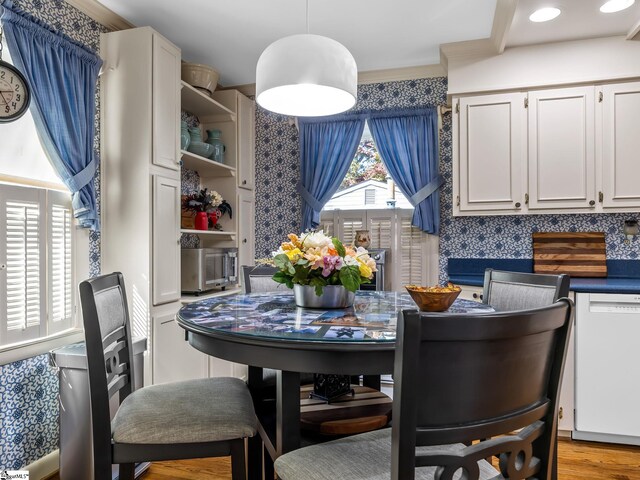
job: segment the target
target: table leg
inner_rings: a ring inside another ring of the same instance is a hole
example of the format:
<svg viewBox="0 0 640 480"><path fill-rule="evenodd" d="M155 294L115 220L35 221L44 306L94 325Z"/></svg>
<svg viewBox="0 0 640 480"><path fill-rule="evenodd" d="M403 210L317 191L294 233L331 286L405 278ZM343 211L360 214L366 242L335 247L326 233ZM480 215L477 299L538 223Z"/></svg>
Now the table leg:
<svg viewBox="0 0 640 480"><path fill-rule="evenodd" d="M264 480L274 480L275 476L275 473L273 461L266 447L263 450L263 462L264 476Z"/></svg>
<svg viewBox="0 0 640 480"><path fill-rule="evenodd" d="M262 456L263 446L263 442L260 434L256 433L256 435L248 439L247 470L247 476L248 480L263 480L263 461ZM259 367L248 366L248 385L255 403L260 401L259 396L257 393L263 382L263 369Z"/></svg>
<svg viewBox="0 0 640 480"><path fill-rule="evenodd" d="M276 450L278 456L296 449L300 447L300 374L297 372L281 371L277 371L276 384L277 397L276 402Z"/></svg>

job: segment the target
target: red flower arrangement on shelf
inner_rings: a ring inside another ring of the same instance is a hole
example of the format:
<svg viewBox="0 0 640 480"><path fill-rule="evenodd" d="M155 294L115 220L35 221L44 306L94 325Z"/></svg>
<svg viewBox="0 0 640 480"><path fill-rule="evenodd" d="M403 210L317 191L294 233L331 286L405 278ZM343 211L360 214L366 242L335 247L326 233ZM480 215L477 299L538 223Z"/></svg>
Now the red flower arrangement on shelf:
<svg viewBox="0 0 640 480"><path fill-rule="evenodd" d="M208 230L210 227L217 230L223 230L218 223L218 219L227 213L232 219L232 206L216 191L209 191L205 188L184 197L182 205L183 209L195 213L195 230Z"/></svg>

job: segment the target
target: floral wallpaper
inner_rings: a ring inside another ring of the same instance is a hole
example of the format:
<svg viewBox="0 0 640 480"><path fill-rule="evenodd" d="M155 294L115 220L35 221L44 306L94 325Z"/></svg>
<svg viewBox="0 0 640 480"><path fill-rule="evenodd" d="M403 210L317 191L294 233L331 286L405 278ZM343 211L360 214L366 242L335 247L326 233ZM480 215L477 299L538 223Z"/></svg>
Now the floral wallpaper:
<svg viewBox="0 0 640 480"><path fill-rule="evenodd" d="M58 383L57 372L49 364L49 356L45 354L29 359L0 366L0 469L19 469L35 461L58 448ZM106 28L62 0L13 0L15 5L47 23L56 29L95 51L99 50L100 32L107 32ZM94 276L100 274L100 235L96 232L90 232L90 274ZM99 87L96 96L96 107L94 149L99 159L100 134ZM98 167L95 181L98 211L100 213L100 172Z"/></svg>

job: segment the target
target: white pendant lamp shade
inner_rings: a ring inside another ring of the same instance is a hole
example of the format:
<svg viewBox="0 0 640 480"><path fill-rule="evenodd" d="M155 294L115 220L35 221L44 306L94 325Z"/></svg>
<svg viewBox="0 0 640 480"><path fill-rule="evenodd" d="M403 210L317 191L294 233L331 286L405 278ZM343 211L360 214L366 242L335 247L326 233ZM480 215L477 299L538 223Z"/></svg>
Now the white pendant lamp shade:
<svg viewBox="0 0 640 480"><path fill-rule="evenodd" d="M344 46L335 40L323 36L308 34L300 34L281 38L267 47L258 60L256 71L256 100L261 107L277 113L293 116L321 116L334 114L346 111L355 105L357 94L357 67L354 58Z"/></svg>

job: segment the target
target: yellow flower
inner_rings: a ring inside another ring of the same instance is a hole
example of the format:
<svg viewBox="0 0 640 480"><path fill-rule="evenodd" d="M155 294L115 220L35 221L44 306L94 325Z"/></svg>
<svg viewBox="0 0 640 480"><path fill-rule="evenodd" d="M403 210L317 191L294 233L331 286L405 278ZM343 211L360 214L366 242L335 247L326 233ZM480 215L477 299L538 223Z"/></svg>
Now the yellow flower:
<svg viewBox="0 0 640 480"><path fill-rule="evenodd" d="M288 234L288 237L291 243L292 244L296 247L301 247L301 243L298 236L295 234Z"/></svg>
<svg viewBox="0 0 640 480"><path fill-rule="evenodd" d="M292 263L298 260L298 258L302 256L302 253L298 247L291 249L284 252Z"/></svg>
<svg viewBox="0 0 640 480"><path fill-rule="evenodd" d="M366 264L361 262L359 262L359 267L360 275L363 277L370 279L373 273L371 268Z"/></svg>

